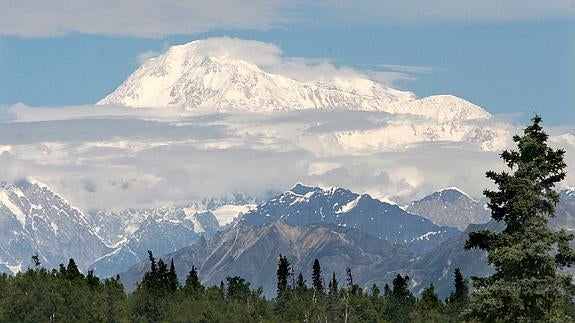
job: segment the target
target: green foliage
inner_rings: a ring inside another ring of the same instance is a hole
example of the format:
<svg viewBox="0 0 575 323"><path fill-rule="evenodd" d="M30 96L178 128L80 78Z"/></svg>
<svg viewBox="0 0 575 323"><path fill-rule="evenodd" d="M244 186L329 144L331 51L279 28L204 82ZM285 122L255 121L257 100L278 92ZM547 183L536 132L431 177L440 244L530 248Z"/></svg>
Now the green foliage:
<svg viewBox="0 0 575 323"><path fill-rule="evenodd" d="M461 319L461 314L466 307L468 306L469 302L469 297L468 282L463 276L459 268L456 268L454 272L454 290L449 296L446 300L446 312L447 316L451 322L459 322Z"/></svg>
<svg viewBox="0 0 575 323"><path fill-rule="evenodd" d="M415 307L411 315L412 322L445 322L446 318L443 313L444 313L444 305L438 297L435 291L433 284L430 284L430 286L424 289L422 293L421 298L415 305Z"/></svg>
<svg viewBox="0 0 575 323"><path fill-rule="evenodd" d="M393 287L387 296L386 309L385 307L386 316L393 322L410 322L409 314L414 305L416 300L415 297L408 288L409 277L398 274L393 281Z"/></svg>
<svg viewBox="0 0 575 323"><path fill-rule="evenodd" d="M555 232L549 229L547 223L549 217L553 216L560 195L554 190L554 185L565 178L564 150L550 148L547 144L548 136L540 125L541 117L535 116L529 126L525 128L522 136L516 135L513 139L519 150L504 151L500 156L510 170L500 172L488 171L486 175L497 185L497 191L485 190L484 194L489 200L488 205L495 220L504 222L507 226L500 234L486 230L469 233L466 249L475 248L486 250L488 254L488 262L495 267L495 275L483 278L473 278L474 287L478 290L472 295L470 306L466 313L468 317L487 322L545 322L561 320L573 320L565 315L565 304L570 302L574 292L571 276L561 274L560 269L575 262L575 253L568 245L574 236L562 230Z"/></svg>

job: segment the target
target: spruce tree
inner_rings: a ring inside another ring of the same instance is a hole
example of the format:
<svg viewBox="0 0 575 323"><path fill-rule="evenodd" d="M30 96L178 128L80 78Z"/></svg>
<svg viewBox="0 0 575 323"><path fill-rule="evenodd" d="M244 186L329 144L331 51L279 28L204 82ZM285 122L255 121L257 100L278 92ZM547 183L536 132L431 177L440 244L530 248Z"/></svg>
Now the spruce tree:
<svg viewBox="0 0 575 323"><path fill-rule="evenodd" d="M66 278L70 280L74 280L78 279L79 280L83 280L84 278L83 274L80 272L73 258L70 258L65 272L66 272Z"/></svg>
<svg viewBox="0 0 575 323"><path fill-rule="evenodd" d="M313 265L312 272L312 284L315 290L320 293L320 294L324 292L323 281L322 273L320 264L318 259L316 258Z"/></svg>
<svg viewBox="0 0 575 323"><path fill-rule="evenodd" d="M466 245L466 249L477 248L487 251L489 264L494 266L495 272L492 276L483 278L472 278L476 291L472 296L467 316L487 322L505 321L510 322L531 322L572 321L562 312L566 302L570 302L574 292L571 276L562 274L559 269L574 263L575 254L568 244L574 236L563 231L551 231L548 226L548 219L555 213L555 207L559 200L559 194L554 190L554 186L565 178L564 150L550 148L547 144L548 135L541 129L541 116L534 116L531 124L524 129L523 135L512 137L519 150L503 151L500 156L510 170L501 172L489 171L485 174L496 184L497 190L485 190L484 194L489 200L488 205L494 220L505 223L505 229L500 233L484 230L470 233Z"/></svg>
<svg viewBox="0 0 575 323"><path fill-rule="evenodd" d="M203 286L200 281L199 278L197 270L194 265L192 267L188 274L186 278L185 285L185 289L188 291L192 292L203 291Z"/></svg>
<svg viewBox="0 0 575 323"><path fill-rule="evenodd" d="M170 268L170 269L167 275L168 289L169 291L174 292L178 289L179 285L178 279L173 259L171 259Z"/></svg>
<svg viewBox="0 0 575 323"><path fill-rule="evenodd" d="M280 253L278 263L278 267L276 272L277 278L277 298L280 299L285 295L288 288L288 280L291 273L291 266L286 256L282 256Z"/></svg>
<svg viewBox="0 0 575 323"><path fill-rule="evenodd" d="M445 322L445 319L443 315L443 304L435 292L433 284L431 284L422 291L421 298L415 305L414 309L411 315L412 322L426 322L424 323L433 322Z"/></svg>
<svg viewBox="0 0 575 323"><path fill-rule="evenodd" d="M454 290L449 296L446 300L447 306L447 312L449 320L453 322L459 322L460 320L459 316L464 309L469 303L469 298L468 283L461 273L460 269L456 267L454 274Z"/></svg>

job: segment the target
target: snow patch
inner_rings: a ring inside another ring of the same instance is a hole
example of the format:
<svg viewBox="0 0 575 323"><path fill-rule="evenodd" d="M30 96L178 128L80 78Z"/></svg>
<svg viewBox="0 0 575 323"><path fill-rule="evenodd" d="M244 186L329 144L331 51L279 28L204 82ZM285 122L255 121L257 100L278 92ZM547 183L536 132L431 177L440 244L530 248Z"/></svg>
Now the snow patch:
<svg viewBox="0 0 575 323"><path fill-rule="evenodd" d="M356 197L356 198L340 207L335 213L338 214L346 213L348 212L357 206L359 202L362 197L362 195L360 195Z"/></svg>
<svg viewBox="0 0 575 323"><path fill-rule="evenodd" d="M0 191L0 203L7 207L10 211L16 218L21 224L23 228L25 227L26 223L26 217L19 207L14 204L10 199L10 198L5 190Z"/></svg>
<svg viewBox="0 0 575 323"><path fill-rule="evenodd" d="M212 211L218 222L220 226L223 226L231 223L242 214L244 214L249 211L254 209L258 206L255 204L247 204L243 205L227 205L221 206Z"/></svg>

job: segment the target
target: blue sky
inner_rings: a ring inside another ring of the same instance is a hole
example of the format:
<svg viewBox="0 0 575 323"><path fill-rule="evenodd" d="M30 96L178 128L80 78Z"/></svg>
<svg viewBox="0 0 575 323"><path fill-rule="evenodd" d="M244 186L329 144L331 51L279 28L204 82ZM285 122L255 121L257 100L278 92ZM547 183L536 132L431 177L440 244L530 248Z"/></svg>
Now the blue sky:
<svg viewBox="0 0 575 323"><path fill-rule="evenodd" d="M140 9L117 8L118 16L102 14L101 21L90 22L89 17L98 16L98 9L86 1L63 13L55 0L52 6L25 1L20 5L0 4L0 12L4 12L0 26L0 105L7 106L20 102L34 106L52 106L92 104L113 90L138 66L138 55L148 51L161 52L171 45L214 36L229 36L270 42L280 47L284 56L327 58L337 65L346 65L361 70L394 70L390 65L417 67L408 70L409 80L396 80L395 86L413 91L419 96L443 93L453 94L472 101L493 113L518 114L517 119L523 122L534 112L542 114L548 123L556 125L575 124L575 1L553 1L541 5L534 1L503 1L501 6L494 1L485 1L483 7L459 8L449 0L433 2L435 7L418 8L417 1L406 1L404 5L395 6L389 1L361 1L355 8L337 1L323 1L314 6L304 5L296 1L279 2L274 6L261 1L247 1L245 15L233 4L221 6L230 10L214 13L216 4L192 0L194 7L187 12L182 2L174 1L174 10L162 8L161 12L152 14L153 6L144 1ZM120 16L122 10L135 11L133 19L127 23ZM102 9L107 14L111 8L103 1ZM19 20L9 21L11 15L19 15ZM148 16L157 18L152 22Z"/></svg>

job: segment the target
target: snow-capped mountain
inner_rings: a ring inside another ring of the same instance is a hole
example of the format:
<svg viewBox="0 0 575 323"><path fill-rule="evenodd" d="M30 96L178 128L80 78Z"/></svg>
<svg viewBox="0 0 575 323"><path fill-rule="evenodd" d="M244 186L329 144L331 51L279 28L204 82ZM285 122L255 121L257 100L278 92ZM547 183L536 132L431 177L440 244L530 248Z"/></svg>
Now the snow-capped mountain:
<svg viewBox="0 0 575 323"><path fill-rule="evenodd" d="M147 258L147 251L152 250L159 254L172 252L196 242L202 237L211 237L220 227L216 218L212 212L201 210L197 204L193 204L188 207L129 210L118 213L98 212L91 216L92 220L98 232L106 233L108 241L115 244L114 250L97 259L89 266L98 276L105 277L114 275L124 271L131 266Z"/></svg>
<svg viewBox="0 0 575 323"><path fill-rule="evenodd" d="M434 223L440 225L456 227L463 231L471 223L479 224L488 222L490 219L490 212L484 207L483 203L473 199L459 189L452 187L435 192L417 201L412 202L406 209L409 212L420 215L430 220Z"/></svg>
<svg viewBox="0 0 575 323"><path fill-rule="evenodd" d="M322 140L334 140L346 149L351 150L367 146L376 149L384 149L421 141L454 141L479 142L484 150L500 149L508 136L504 128L494 122L483 122L492 119L491 115L480 107L454 95L435 95L418 99L412 92L397 90L371 80L359 72L353 76L323 77L307 81L297 80L286 75L266 71L264 66L259 66L243 57L235 55L224 47L228 42L213 38L170 47L164 54L148 60L134 72L113 92L97 103L135 107L155 107L172 108L176 111L195 110L227 112L262 112L304 110L341 111L374 111L383 112L396 117L385 122L385 126L355 131L345 131L329 134ZM249 42L241 40L233 40L237 42Z"/></svg>
<svg viewBox="0 0 575 323"><path fill-rule="evenodd" d="M237 217L255 207L255 199L242 194L233 194L229 197L209 198L181 207L168 207L106 211L84 212L73 206L64 198L53 191L46 185L36 181L21 180L13 183L0 183L0 272L16 273L31 265L31 257L38 252L43 267L48 268L57 268L60 263L65 263L73 257L81 270L93 269L97 274L103 277L117 274L147 257L147 250L153 250L160 254L172 252L196 242L202 237L208 238L225 226L229 226Z"/></svg>
<svg viewBox="0 0 575 323"><path fill-rule="evenodd" d="M344 227L354 228L390 243L404 246L413 251L421 252L429 250L450 237L460 232L456 229L444 226L439 226L420 216L408 213L396 205L386 203L373 198L367 194L358 194L342 188L328 188L310 187L299 183L291 189L277 196L243 215L237 224L254 226L266 224L279 220L291 225L305 226L311 224L332 224Z"/></svg>
<svg viewBox="0 0 575 323"><path fill-rule="evenodd" d="M61 263L67 263L69 258L74 258L80 269L85 269L95 258L111 250L90 226L84 213L71 205L62 197L52 191L46 186L40 183L22 180L14 183L4 183L0 185L0 263L14 272L24 270L31 265L31 257L38 252L41 263L47 268L57 267Z"/></svg>
<svg viewBox="0 0 575 323"><path fill-rule="evenodd" d="M413 93L394 89L360 76L324 78L306 82L298 81L285 75L273 74L265 71L259 66L243 58L236 57L224 48L220 50L212 50L214 46L226 46L219 43L219 39L215 38L190 42L183 45L170 47L165 54L150 59L141 66L122 84L112 93L101 100L97 104L116 104L133 107L179 107L187 109L207 108L222 111L280 111L302 109L344 109L416 114L442 121L481 119L489 118L490 114L481 108L457 97L441 95L418 99Z"/></svg>

